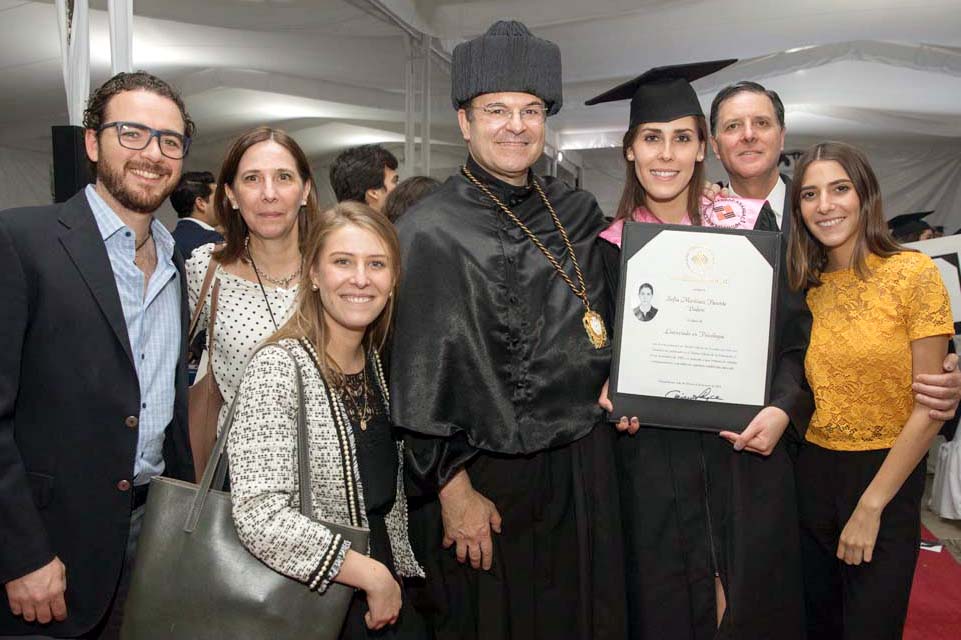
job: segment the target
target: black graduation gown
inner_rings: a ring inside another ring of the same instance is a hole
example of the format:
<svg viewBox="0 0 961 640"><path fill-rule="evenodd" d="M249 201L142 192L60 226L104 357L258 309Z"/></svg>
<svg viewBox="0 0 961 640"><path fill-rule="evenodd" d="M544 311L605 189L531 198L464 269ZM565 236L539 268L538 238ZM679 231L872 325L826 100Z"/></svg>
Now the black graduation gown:
<svg viewBox="0 0 961 640"><path fill-rule="evenodd" d="M769 457L734 451L729 443L715 434L642 427L635 435L622 434L615 448L624 526L629 625L631 640L708 640L712 638L800 640L804 637L803 600L796 499L792 464L783 437ZM782 408L803 433L813 410L813 400L803 376L803 362L809 338L811 318L803 296L788 289L785 275L780 286L775 375L772 386L772 405ZM620 250L600 238L610 290L617 290L620 264ZM716 622L715 569L720 576L727 599L727 609L719 630ZM772 211L764 209L754 228L777 231Z"/></svg>
<svg viewBox="0 0 961 640"><path fill-rule="evenodd" d="M405 430L413 545L427 573L427 603L437 638L479 639L536 638L622 639L626 632L619 508L612 463L615 436L596 403L609 371L610 347L594 350L582 325L584 306L520 229L460 173L408 213L398 223L404 270L399 286L391 358L391 398L394 423ZM460 469L466 467L474 488L494 502L503 518L503 532L494 536L493 569L487 573L456 562L453 549L444 550L437 489ZM570 238L585 279L591 305L604 310L608 299L602 261L594 239L605 223L592 195L549 178L538 178ZM537 193L497 181L469 159L470 170L525 222L575 279L562 239Z"/></svg>

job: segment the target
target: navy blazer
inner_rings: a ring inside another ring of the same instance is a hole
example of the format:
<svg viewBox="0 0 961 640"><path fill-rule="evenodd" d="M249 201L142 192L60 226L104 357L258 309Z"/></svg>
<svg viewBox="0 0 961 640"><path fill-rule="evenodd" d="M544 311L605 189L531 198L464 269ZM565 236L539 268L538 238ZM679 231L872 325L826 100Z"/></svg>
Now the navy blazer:
<svg viewBox="0 0 961 640"><path fill-rule="evenodd" d="M83 190L63 204L0 211L0 373L0 582L9 581L42 567L56 556L66 565L68 618L42 627L13 616L5 601L0 608L0 635L38 633L60 637L83 634L101 620L116 590L126 547L132 503L131 494L141 394L121 304L105 245ZM166 429L164 444L165 475L193 481L194 475L187 428L186 355L187 301L183 260L174 253L181 284L181 340L175 347L180 355L175 375L176 395L173 419Z"/></svg>
<svg viewBox="0 0 961 640"><path fill-rule="evenodd" d="M790 201L792 185L792 179L782 173L781 176L785 184L785 193L784 202L782 208L782 215L781 230L784 235L785 239L789 237L791 231L791 227L793 223L791 211L791 203Z"/></svg>
<svg viewBox="0 0 961 640"><path fill-rule="evenodd" d="M180 218L172 233L177 248L185 260L189 259L194 249L209 243L221 243L224 241L222 235L216 231L206 229L191 218Z"/></svg>

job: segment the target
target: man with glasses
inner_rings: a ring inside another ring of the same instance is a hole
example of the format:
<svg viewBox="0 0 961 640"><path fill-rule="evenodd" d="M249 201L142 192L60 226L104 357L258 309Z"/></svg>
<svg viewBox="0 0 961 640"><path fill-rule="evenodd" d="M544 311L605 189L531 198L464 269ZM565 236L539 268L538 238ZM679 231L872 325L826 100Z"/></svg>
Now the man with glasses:
<svg viewBox="0 0 961 640"><path fill-rule="evenodd" d="M609 372L610 348L606 333L608 296L595 240L605 221L592 195L568 187L560 180L535 176L530 169L544 151L546 118L562 108L560 53L557 45L535 37L519 22L497 22L482 36L456 47L452 64L452 100L469 154L461 170L398 221L404 268L398 292L391 364L392 419L406 431L409 481L419 503L412 513L412 536L427 571L434 631L439 639L575 638L586 640L625 637L623 565L617 495L613 474L613 430L605 424L596 400Z"/></svg>
<svg viewBox="0 0 961 640"><path fill-rule="evenodd" d="M5 585L6 606L0 606L0 636L117 638L150 478L159 474L193 480L186 423L185 335L187 309L183 265L171 236L152 215L177 184L194 126L179 95L164 81L143 72L117 74L93 93L84 116L86 150L97 180L63 204L0 211L0 367L0 581Z"/></svg>

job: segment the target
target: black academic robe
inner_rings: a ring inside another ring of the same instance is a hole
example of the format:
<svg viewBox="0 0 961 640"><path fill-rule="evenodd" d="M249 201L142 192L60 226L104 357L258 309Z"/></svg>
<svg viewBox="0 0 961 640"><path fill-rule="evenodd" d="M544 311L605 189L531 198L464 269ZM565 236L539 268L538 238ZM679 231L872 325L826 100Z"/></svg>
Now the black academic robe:
<svg viewBox="0 0 961 640"><path fill-rule="evenodd" d="M629 623L631 640L660 640L761 639L800 640L804 637L803 601L796 499L792 464L783 438L769 457L733 451L730 443L714 434L642 426L636 435L621 435L616 452L624 529ZM811 315L801 294L789 290L782 270L776 338L776 363L771 404L783 409L795 424L805 428L813 410L813 398L804 380L803 360L810 334ZM601 238L602 252L611 291L618 287L620 250ZM719 630L716 623L715 572L722 579L728 608ZM761 230L777 230L773 212L765 207L754 228ZM782 258L787 252L782 236Z"/></svg>
<svg viewBox="0 0 961 640"><path fill-rule="evenodd" d="M431 619L438 638L568 638L621 639L625 632L620 524L612 459L614 436L596 402L609 371L610 347L594 349L582 325L585 307L525 233L460 173L400 219L398 227L404 268L398 291L390 367L392 418L405 432L410 494L416 497L411 516L412 540L426 570ZM466 468L474 488L493 501L503 518L503 533L494 535L494 568L487 573L457 563L452 550L441 549L442 527L436 491L460 469ZM568 234L586 282L590 303L604 312L608 299L602 261L594 239L605 223L593 196L551 178L538 179ZM496 194L557 257L573 281L577 280L563 241L545 206L532 188L518 188L499 182L469 159L470 171Z"/></svg>

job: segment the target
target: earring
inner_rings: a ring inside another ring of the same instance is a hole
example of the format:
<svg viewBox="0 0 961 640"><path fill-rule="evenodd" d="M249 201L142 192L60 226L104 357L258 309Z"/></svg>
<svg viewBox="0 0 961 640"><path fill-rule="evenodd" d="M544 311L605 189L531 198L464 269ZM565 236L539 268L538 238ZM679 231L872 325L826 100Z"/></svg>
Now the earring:
<svg viewBox="0 0 961 640"><path fill-rule="evenodd" d="M303 207L307 205L307 201L305 199L303 202L302 200L301 206Z"/></svg>
<svg viewBox="0 0 961 640"><path fill-rule="evenodd" d="M319 287L316 283L312 283L311 287L312 291L319 291Z"/></svg>
<svg viewBox="0 0 961 640"><path fill-rule="evenodd" d="M239 206L235 202L231 202L232 209L235 210L239 210Z"/></svg>

